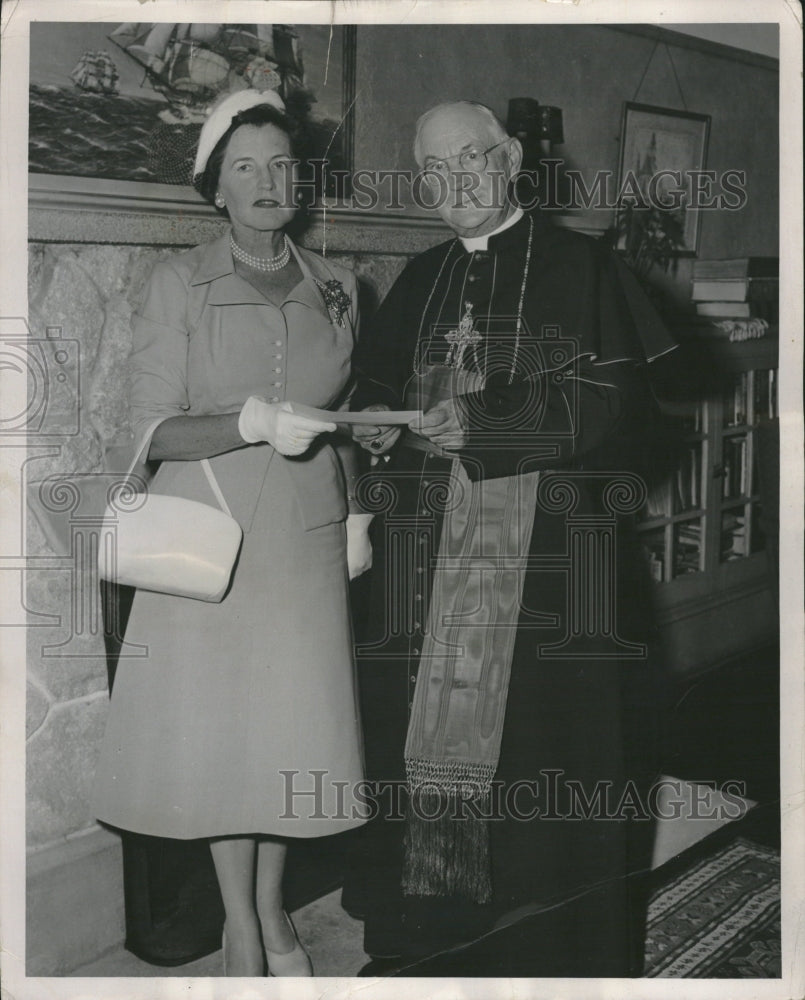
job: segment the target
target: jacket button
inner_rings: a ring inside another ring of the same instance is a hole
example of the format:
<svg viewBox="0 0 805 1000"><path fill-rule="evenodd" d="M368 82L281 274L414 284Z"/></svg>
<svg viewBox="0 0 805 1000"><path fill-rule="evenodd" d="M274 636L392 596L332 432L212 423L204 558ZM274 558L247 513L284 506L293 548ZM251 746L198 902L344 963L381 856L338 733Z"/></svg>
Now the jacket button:
<svg viewBox="0 0 805 1000"><path fill-rule="evenodd" d="M275 373L279 374L282 372L282 368L280 367L275 367L274 370Z"/></svg>
<svg viewBox="0 0 805 1000"><path fill-rule="evenodd" d="M280 340L276 340L273 344L277 347L281 347L283 343L284 342Z"/></svg>

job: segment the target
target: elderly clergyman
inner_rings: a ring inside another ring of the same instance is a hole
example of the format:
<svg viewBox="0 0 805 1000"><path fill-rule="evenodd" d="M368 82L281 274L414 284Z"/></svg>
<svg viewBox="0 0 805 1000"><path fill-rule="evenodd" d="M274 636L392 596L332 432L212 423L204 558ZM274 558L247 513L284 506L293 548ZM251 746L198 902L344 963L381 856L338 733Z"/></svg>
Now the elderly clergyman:
<svg viewBox="0 0 805 1000"><path fill-rule="evenodd" d="M425 414L405 427L390 423L356 428L355 436L375 460L357 499L375 516L369 624L359 646L359 670L368 775L375 784L377 818L364 829L344 892L344 906L365 921L365 951L376 960L366 972L400 967L508 925L473 975L596 976L639 975L642 904L636 872L645 862L637 834L649 826L650 805L642 794L651 775L647 733L634 723L649 716L656 673L647 654L643 576L622 517L640 506L642 483L631 464L653 410L644 367L674 345L629 271L601 242L553 225L538 211L521 211L510 194L523 150L487 107L462 101L437 106L419 118L414 147L429 197L456 237L420 255L405 268L380 308L355 357L358 381L352 409L415 410Z"/></svg>

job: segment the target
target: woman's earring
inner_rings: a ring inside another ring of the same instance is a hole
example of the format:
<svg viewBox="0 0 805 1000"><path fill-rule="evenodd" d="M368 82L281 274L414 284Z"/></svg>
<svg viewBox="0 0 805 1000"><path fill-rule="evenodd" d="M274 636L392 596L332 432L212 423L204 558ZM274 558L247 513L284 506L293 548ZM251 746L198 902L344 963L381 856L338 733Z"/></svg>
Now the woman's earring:
<svg viewBox="0 0 805 1000"><path fill-rule="evenodd" d="M215 206L220 209L225 207L225 200L221 194L217 193L214 200Z"/></svg>

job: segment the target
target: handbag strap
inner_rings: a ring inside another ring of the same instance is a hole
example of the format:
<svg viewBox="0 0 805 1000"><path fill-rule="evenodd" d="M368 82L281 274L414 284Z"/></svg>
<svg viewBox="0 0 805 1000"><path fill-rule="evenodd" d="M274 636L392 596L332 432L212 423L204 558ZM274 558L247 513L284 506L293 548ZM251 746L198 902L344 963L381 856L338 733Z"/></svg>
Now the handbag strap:
<svg viewBox="0 0 805 1000"><path fill-rule="evenodd" d="M126 474L126 481L131 476L137 463L147 454L153 435L160 424L167 418L161 417L151 423L146 430L139 446L136 450ZM230 508L219 485L208 459L201 459L201 466L216 500L223 512L232 517Z"/></svg>
<svg viewBox="0 0 805 1000"><path fill-rule="evenodd" d="M205 458L200 462L211 489L223 512L232 517L231 511L221 490L208 459Z"/></svg>

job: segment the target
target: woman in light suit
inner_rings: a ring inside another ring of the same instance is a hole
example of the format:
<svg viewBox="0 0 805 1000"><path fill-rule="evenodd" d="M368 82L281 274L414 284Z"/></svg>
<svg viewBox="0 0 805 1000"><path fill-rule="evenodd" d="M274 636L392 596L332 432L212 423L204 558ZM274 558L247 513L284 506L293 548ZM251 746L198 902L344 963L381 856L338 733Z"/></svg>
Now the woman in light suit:
<svg viewBox="0 0 805 1000"><path fill-rule="evenodd" d="M292 412L292 402L333 410L346 405L357 318L356 280L350 272L294 245L283 231L294 215L294 128L276 94L244 91L228 96L211 114L202 130L196 162L196 186L231 222L231 231L215 241L159 262L152 273L133 323L131 414L137 439L159 419L147 457L161 462L152 490L216 504L199 462L206 457L245 538L229 590L220 605L138 590L125 638L148 648L146 657L120 660L97 776L95 810L101 821L140 833L177 838L209 838L225 909L224 962L227 975L312 975L311 964L282 906L281 885L287 837L316 837L364 823L364 809L352 791L363 776L348 602L348 579L369 566L368 516L348 512L349 481L354 478L352 444L337 444L335 422L312 420Z"/></svg>

